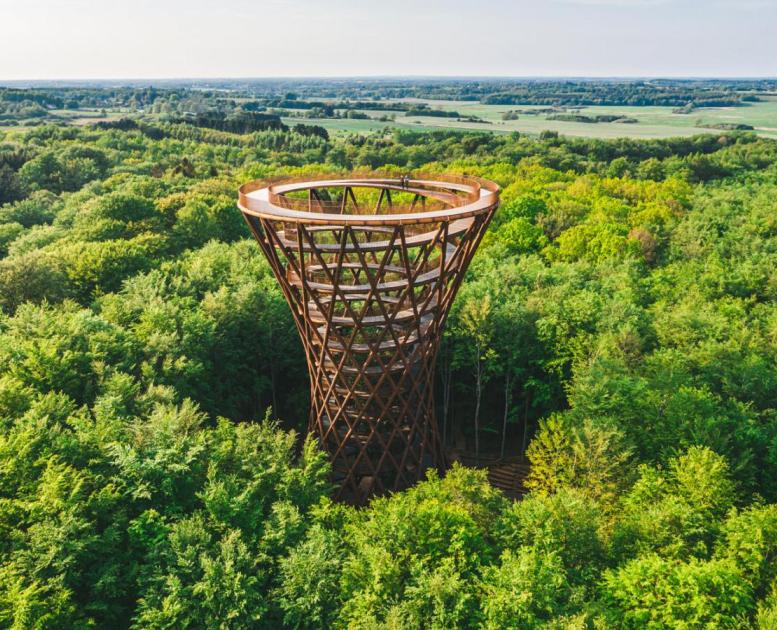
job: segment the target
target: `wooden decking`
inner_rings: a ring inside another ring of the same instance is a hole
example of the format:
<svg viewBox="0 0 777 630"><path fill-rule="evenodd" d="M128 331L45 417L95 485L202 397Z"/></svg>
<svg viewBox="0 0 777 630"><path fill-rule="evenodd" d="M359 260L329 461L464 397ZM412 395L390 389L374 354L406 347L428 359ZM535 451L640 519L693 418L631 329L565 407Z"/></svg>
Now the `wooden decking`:
<svg viewBox="0 0 777 630"><path fill-rule="evenodd" d="M449 462L457 461L470 467L487 469L489 482L504 493L508 498L518 499L524 496L528 492L523 482L529 473L529 464L520 457L492 458L482 455L477 462L473 454L450 451L448 457Z"/></svg>

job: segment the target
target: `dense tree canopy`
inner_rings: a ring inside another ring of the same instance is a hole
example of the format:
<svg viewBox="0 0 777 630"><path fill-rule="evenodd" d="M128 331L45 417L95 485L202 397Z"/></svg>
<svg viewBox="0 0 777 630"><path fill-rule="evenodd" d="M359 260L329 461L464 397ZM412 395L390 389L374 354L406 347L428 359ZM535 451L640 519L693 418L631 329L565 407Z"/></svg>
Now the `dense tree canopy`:
<svg viewBox="0 0 777 630"><path fill-rule="evenodd" d="M777 616L777 354L777 143L738 133L658 141L602 141L437 132L330 136L302 128L263 130L239 134L177 122L105 128L44 126L0 133L0 621L1 627L268 627L707 628L774 627ZM502 203L453 307L439 359L438 416L448 447L529 458L528 497L514 503L489 486L483 472L461 467L359 510L330 502L325 457L298 436L306 423L308 386L302 351L284 299L234 205L237 185L251 178L361 169L466 173L495 179L502 187Z"/></svg>

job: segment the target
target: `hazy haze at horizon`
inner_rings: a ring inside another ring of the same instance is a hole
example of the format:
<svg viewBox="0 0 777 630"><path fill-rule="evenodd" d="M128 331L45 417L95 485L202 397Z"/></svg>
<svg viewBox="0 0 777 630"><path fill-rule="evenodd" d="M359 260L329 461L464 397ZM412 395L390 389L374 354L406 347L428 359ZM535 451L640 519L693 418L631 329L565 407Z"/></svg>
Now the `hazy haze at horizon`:
<svg viewBox="0 0 777 630"><path fill-rule="evenodd" d="M131 4L85 0L58 3L51 0L0 1L4 37L0 38L0 80L36 80L200 77L425 76L777 76L777 0L548 0L544 2L489 0L476 3L459 0L428 0L422 4L404 0L385 2L329 1L225 0L214 6L199 0L139 0Z"/></svg>

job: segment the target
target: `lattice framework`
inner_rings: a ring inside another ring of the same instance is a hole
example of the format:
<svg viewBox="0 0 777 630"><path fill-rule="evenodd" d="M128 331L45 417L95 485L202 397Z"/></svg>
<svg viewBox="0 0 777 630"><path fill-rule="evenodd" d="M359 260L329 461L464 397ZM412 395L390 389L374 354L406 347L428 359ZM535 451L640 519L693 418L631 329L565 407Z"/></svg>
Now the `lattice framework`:
<svg viewBox="0 0 777 630"><path fill-rule="evenodd" d="M498 187L489 181L439 176L407 178L354 177L298 182L253 182L242 187L238 204L273 271L290 306L305 350L310 378L311 409L309 427L330 456L339 498L356 503L364 502L369 496L407 487L422 478L428 468L442 469L445 464L434 414L433 381L436 355L442 328L463 275L498 205Z"/></svg>

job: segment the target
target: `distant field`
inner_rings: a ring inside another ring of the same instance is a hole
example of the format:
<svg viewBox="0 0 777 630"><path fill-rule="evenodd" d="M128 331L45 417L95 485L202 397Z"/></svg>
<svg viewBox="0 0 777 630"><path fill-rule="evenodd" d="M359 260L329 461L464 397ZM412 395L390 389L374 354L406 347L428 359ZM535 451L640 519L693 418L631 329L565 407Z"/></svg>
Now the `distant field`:
<svg viewBox="0 0 777 630"><path fill-rule="evenodd" d="M9 132L20 132L34 127L44 123L53 121L66 123L78 126L93 124L102 121L120 118L134 113L128 109L123 111L115 110L108 110L104 115L100 110L94 109L56 109L50 111L50 116L43 119L32 119L29 121L23 121L15 125L1 128Z"/></svg>
<svg viewBox="0 0 777 630"><path fill-rule="evenodd" d="M403 112L364 111L369 115L395 114L395 122L354 119L310 119L284 118L287 124L303 123L320 125L330 130L363 132L378 130L389 126L421 130L448 129L485 131L499 133L519 132L538 135L543 130L555 131L568 136L607 138L625 137L642 138L657 138L722 132L702 126L726 123L752 125L759 135L777 138L777 97L769 97L765 101L742 107L704 108L696 110L689 114L675 114L672 107L597 106L581 108L580 113L591 116L599 114L616 115L636 119L638 123L590 123L547 120L546 115L520 115L518 120L502 121L502 113L512 110L543 109L539 106L501 105L485 105L475 102L404 99L427 103L431 107L460 113L463 118L473 116L488 122L483 123L459 121L455 119L429 116L405 116Z"/></svg>
<svg viewBox="0 0 777 630"><path fill-rule="evenodd" d="M55 110L58 117L65 118L75 125L85 125L107 120L117 119L127 115L127 112L108 110L104 115L98 110L88 110L82 109L80 110Z"/></svg>
<svg viewBox="0 0 777 630"><path fill-rule="evenodd" d="M425 103L431 108L458 112L462 118L473 117L485 122L475 122L435 116L407 116L402 112L383 110L358 110L371 117L370 119L341 119L284 117L283 121L289 125L301 123L319 125L335 133L355 132L366 133L378 131L387 127L396 127L421 131L440 130L481 131L496 133L518 132L535 135L545 130L555 131L566 136L606 138L628 137L635 138L658 138L723 132L705 126L725 123L751 125L760 136L777 138L777 96L767 96L764 101L740 107L702 108L687 114L675 114L672 107L648 106L600 106L567 108L566 113L578 112L585 116L612 115L635 119L637 123L596 123L549 120L546 114L519 114L518 120L502 120L503 113L512 110L541 110L547 107L524 105L486 105L476 102L441 100L401 99L405 102ZM52 116L75 125L91 124L102 120L119 118L135 113L130 109L108 110L104 115L98 110L63 110L51 110ZM395 121L380 121L376 119L384 115L395 116Z"/></svg>

